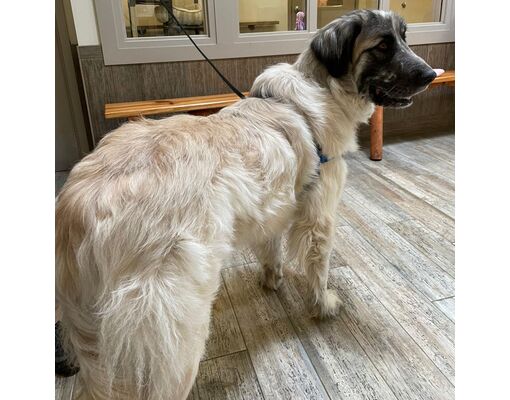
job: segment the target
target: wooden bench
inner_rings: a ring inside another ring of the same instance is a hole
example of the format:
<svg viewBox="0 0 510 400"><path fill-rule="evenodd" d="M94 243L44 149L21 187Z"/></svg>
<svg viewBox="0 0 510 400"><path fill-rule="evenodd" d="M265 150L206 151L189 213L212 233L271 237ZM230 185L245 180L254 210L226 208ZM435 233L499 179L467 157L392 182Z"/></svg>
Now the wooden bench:
<svg viewBox="0 0 510 400"><path fill-rule="evenodd" d="M184 112L196 115L208 115L216 112L220 109L233 104L240 99L235 93L227 94L168 99L145 101L105 104L105 119L126 118L133 119L144 116L173 113ZM249 92L244 92L245 97L249 95Z"/></svg>
<svg viewBox="0 0 510 400"><path fill-rule="evenodd" d="M383 107L377 106L370 120L370 160L379 161L382 159L383 151ZM445 85L450 86L455 86L455 71L451 70L452 71L446 71L441 75L435 78L433 82L428 86L431 88Z"/></svg>
<svg viewBox="0 0 510 400"><path fill-rule="evenodd" d="M238 96L233 93L227 94L168 99L119 103L105 104L105 119L123 118L134 119L144 116L184 112L196 115L209 115L216 112L220 109L235 103L239 100ZM370 158L373 160L382 160L383 131L383 107L377 107L370 121ZM432 82L430 87L445 85L454 85L455 79L454 71L447 71ZM248 91L242 94L249 96Z"/></svg>

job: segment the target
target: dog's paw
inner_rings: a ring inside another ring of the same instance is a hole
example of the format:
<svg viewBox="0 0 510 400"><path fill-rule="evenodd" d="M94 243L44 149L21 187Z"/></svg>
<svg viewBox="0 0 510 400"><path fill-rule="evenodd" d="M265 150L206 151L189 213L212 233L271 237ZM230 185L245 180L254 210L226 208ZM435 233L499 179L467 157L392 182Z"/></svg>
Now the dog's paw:
<svg viewBox="0 0 510 400"><path fill-rule="evenodd" d="M333 290L327 289L325 293L321 298L319 302L315 304L313 311L314 316L323 319L333 317L337 315L340 311L343 304L339 297Z"/></svg>
<svg viewBox="0 0 510 400"><path fill-rule="evenodd" d="M279 274L275 273L275 271L271 269L264 269L262 273L261 281L262 285L272 290L276 290L281 286L283 279L283 277L281 273Z"/></svg>

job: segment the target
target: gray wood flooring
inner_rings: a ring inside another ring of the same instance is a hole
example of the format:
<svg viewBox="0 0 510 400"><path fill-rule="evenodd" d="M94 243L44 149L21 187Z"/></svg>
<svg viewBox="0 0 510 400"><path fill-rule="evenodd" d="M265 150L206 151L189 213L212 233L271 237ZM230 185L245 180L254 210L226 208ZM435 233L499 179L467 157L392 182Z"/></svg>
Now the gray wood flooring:
<svg viewBox="0 0 510 400"><path fill-rule="evenodd" d="M454 134L395 138L385 144L383 161L370 162L364 149L347 157L350 171L341 205L331 266L329 285L341 295L345 307L338 318L318 322L308 316L303 298L306 282L299 271L287 267L283 286L276 292L263 289L258 282L259 267L250 251L236 253L222 271L222 284L213 311L211 334L195 385L189 399L361 399L383 400L410 399L445 400L454 399L455 272L454 265ZM73 378L56 379L56 399L70 399L75 382Z"/></svg>

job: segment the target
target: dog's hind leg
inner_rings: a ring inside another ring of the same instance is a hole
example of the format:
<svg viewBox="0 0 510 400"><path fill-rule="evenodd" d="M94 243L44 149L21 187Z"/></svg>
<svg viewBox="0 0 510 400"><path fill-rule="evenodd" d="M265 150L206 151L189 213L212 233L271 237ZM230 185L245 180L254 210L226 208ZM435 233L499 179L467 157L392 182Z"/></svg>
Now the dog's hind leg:
<svg viewBox="0 0 510 400"><path fill-rule="evenodd" d="M68 336L76 355L81 369L79 375L85 399L107 400L186 400L198 370L208 334L211 308L219 283L221 261L213 255L208 246L192 236L183 234L169 238L159 233L152 246L134 253L126 253L107 259L109 281L98 280L92 291L101 286L107 288L96 295L94 304L83 308L74 299L70 289L61 283L58 287L64 310L64 320ZM105 247L96 248L96 254L111 251ZM81 286L82 292L87 282L82 279ZM109 243L118 243L119 239L114 237Z"/></svg>
<svg viewBox="0 0 510 400"><path fill-rule="evenodd" d="M253 250L262 267L261 281L264 286L274 290L278 289L282 282L283 275L282 272L282 259L281 240L281 236L278 235L261 244L254 246Z"/></svg>

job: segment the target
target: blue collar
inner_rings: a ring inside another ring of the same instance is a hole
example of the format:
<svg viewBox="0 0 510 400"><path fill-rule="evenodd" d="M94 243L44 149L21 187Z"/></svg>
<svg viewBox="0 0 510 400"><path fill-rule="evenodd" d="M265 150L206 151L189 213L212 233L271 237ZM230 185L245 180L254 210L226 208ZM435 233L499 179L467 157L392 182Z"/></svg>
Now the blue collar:
<svg viewBox="0 0 510 400"><path fill-rule="evenodd" d="M317 154L319 157L320 164L322 164L326 163L332 159L333 158L330 158L322 152L321 146L320 146L318 142L315 142L315 143Z"/></svg>

